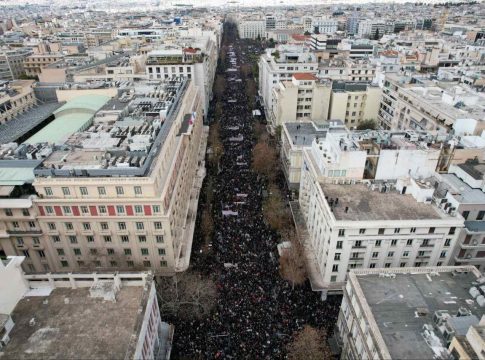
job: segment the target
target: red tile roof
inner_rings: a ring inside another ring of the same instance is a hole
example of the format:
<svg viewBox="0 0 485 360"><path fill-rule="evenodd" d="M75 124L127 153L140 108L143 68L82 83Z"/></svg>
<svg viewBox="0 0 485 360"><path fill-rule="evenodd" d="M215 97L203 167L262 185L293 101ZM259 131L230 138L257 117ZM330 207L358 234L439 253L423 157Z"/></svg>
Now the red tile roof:
<svg viewBox="0 0 485 360"><path fill-rule="evenodd" d="M292 76L297 80L316 80L316 78L313 74L309 73L296 73Z"/></svg>

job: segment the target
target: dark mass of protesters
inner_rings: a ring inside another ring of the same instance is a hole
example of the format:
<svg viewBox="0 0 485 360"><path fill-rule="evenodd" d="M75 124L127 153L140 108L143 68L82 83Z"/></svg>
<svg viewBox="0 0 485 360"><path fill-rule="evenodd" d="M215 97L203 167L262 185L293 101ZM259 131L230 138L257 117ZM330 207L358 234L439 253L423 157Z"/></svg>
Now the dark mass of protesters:
<svg viewBox="0 0 485 360"><path fill-rule="evenodd" d="M283 359L286 354L286 345L295 333L307 324L332 332L335 325L341 298L332 295L325 301L320 300L320 294L312 291L309 284L294 288L279 275L279 268L277 247L279 236L264 223L262 211L263 190L266 182L251 170L252 149L255 143L253 136L253 123L260 120L252 116L252 109L248 108L244 79L239 70L240 65L248 63L249 54L262 51L261 47L236 38L235 26L225 25L225 35L228 47L224 66L220 67L226 76L226 95L220 100L223 104L223 114L220 120L220 135L224 150L218 168L206 176L214 176L213 216L215 229L209 254L200 251L200 234L196 234L192 258L192 269L208 275L215 281L218 292L215 306L210 315L199 319L167 319L175 324L175 334L172 354L173 358L194 359Z"/></svg>

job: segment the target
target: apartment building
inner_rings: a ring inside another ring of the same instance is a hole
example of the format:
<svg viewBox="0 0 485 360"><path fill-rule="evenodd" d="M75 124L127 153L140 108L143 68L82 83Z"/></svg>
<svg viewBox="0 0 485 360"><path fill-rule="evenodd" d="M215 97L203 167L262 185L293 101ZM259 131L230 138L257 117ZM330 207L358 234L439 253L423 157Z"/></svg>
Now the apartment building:
<svg viewBox="0 0 485 360"><path fill-rule="evenodd" d="M58 61L64 58L62 54L53 53L51 54L33 54L29 56L24 59L24 66L25 74L29 76L36 76L40 73L42 68L48 65Z"/></svg>
<svg viewBox="0 0 485 360"><path fill-rule="evenodd" d="M336 332L342 359L450 359L470 359L481 358L484 344L484 297L480 285L485 280L479 271L472 266L447 266L443 267L419 267L351 270L348 275L338 319Z"/></svg>
<svg viewBox="0 0 485 360"><path fill-rule="evenodd" d="M0 124L7 122L22 113L35 106L37 102L32 87L34 81L30 80L17 80L4 85L0 90Z"/></svg>
<svg viewBox="0 0 485 360"><path fill-rule="evenodd" d="M242 18L237 20L237 26L239 37L242 39L255 39L259 38L261 39L265 38L266 34L266 20L264 19L246 18Z"/></svg>
<svg viewBox="0 0 485 360"><path fill-rule="evenodd" d="M212 96L212 86L214 81L217 64L218 54L218 48L216 43L208 38L203 38L203 41L193 41L188 43L196 44L200 42L199 46L193 47L169 46L152 51L147 54L145 69L148 79L166 79L175 76L184 76L192 80L201 92L200 96L203 104L203 116L206 116Z"/></svg>
<svg viewBox="0 0 485 360"><path fill-rule="evenodd" d="M35 176L33 183L37 197L31 198L32 204L28 215L36 217L35 232L32 239L10 237L1 243L5 255L30 254L23 268L27 271L81 271L85 269L128 269L141 268L150 269L158 274L184 270L188 267L199 191L204 174L205 132L202 123L203 105L196 87L192 81L180 77L162 81L140 83L120 89L120 97L111 97L99 95L78 95L83 90L75 90L74 97L56 112L56 118L29 139L16 151L21 155L26 153L37 161L31 170ZM9 208L2 215L6 232L30 230L27 220L15 223L9 216ZM73 127L63 128L57 124L70 120ZM49 145L52 140L63 146L55 147Z"/></svg>
<svg viewBox="0 0 485 360"><path fill-rule="evenodd" d="M312 23L313 33L322 34L334 34L338 29L338 20L325 17L316 17L318 18L313 18Z"/></svg>
<svg viewBox="0 0 485 360"><path fill-rule="evenodd" d="M452 255L460 230L463 226L463 218L455 211L447 211L437 203L431 201L434 190L433 185L418 179L408 178L400 178L396 181L358 181L350 179L356 174L361 173L362 169L351 161L359 157L350 158L346 169L332 169L325 177L316 164L317 160L310 151L304 149L299 200L299 211L306 224L308 235L305 244L313 255L313 272L319 275L319 287L324 293L328 291L340 291L349 270L359 268L377 268L439 266L448 265L452 260ZM360 157L365 158L366 152L361 152Z"/></svg>
<svg viewBox="0 0 485 360"><path fill-rule="evenodd" d="M395 74L386 74L382 94L382 98L378 113L378 119L382 127L386 129L410 129L423 130L437 134L447 133L451 131L458 135L479 135L485 128L483 118L485 96L481 93L475 92L458 84L443 84L424 79L415 84L411 84L411 79Z"/></svg>
<svg viewBox="0 0 485 360"><path fill-rule="evenodd" d="M318 71L318 65L314 54L310 52L308 48L300 46L288 45L281 45L274 49L267 49L265 54L261 55L260 59L258 63L259 69L259 91L262 98L265 109L267 119L272 123L276 120L272 117L273 97L273 89L279 86L280 81L291 81L294 73L306 73L315 75Z"/></svg>
<svg viewBox="0 0 485 360"><path fill-rule="evenodd" d="M305 121L313 121L316 123L321 123L327 120L329 109L331 91L331 87L329 83L318 81L314 74L308 73L294 73L291 81L280 81L277 87L273 88L273 101L271 111L271 117L275 126L279 126L286 122Z"/></svg>
<svg viewBox="0 0 485 360"><path fill-rule="evenodd" d="M319 61L318 69L319 69L318 77L333 80L359 82L372 82L376 75L376 66L369 61L365 59L332 58L334 59L331 59Z"/></svg>
<svg viewBox="0 0 485 360"><path fill-rule="evenodd" d="M0 261L0 335L0 349L5 359L28 359L34 357L71 358L102 358L109 350L110 356L128 359L169 359L174 327L161 320L153 276L150 272L74 273L24 275L20 267L25 257L11 257ZM111 336L115 332L117 336Z"/></svg>
<svg viewBox="0 0 485 360"><path fill-rule="evenodd" d="M345 125L351 128L355 128L364 121L369 120L376 120L377 124L377 118L381 96L381 89L377 86L371 84L359 82L346 82L334 81L332 84L332 90L329 114L329 118L334 119L340 119L344 120Z"/></svg>
<svg viewBox="0 0 485 360"><path fill-rule="evenodd" d="M31 54L31 50L20 48L22 49L9 50L5 50L0 53L0 80L11 80L18 79L21 75L25 73L24 66L24 59Z"/></svg>

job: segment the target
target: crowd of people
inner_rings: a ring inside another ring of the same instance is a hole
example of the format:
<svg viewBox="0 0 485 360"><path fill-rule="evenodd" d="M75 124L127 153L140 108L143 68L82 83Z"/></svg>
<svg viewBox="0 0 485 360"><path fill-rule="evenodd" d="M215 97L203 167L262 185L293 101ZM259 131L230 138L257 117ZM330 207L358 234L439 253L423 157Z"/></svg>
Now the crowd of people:
<svg viewBox="0 0 485 360"><path fill-rule="evenodd" d="M279 359L286 357L286 345L297 331L307 324L332 331L335 325L341 298L330 297L325 301L320 300L319 294L311 291L309 284L294 288L279 275L278 247L279 235L265 224L262 212L263 190L266 185L264 179L251 170L251 160L254 143L253 132L254 118L248 104L245 89L245 79L237 69L246 61L250 51L246 42L237 39L234 27L226 25L225 34L229 41L223 69L226 79L226 90L223 99L223 114L220 123L220 135L224 151L216 171L207 176L214 176L214 202L213 206L214 232L210 256L203 257L197 250L193 254L194 269L208 274L215 280L218 294L215 307L209 316L198 319L178 319L175 323L175 335L173 353L174 358L233 359Z"/></svg>

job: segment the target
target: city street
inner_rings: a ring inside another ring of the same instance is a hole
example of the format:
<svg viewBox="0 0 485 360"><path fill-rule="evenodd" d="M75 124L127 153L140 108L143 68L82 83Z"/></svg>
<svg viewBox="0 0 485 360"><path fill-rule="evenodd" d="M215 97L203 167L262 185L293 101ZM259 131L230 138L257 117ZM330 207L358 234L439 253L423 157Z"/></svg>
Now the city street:
<svg viewBox="0 0 485 360"><path fill-rule="evenodd" d="M197 320L173 319L176 327L173 352L173 358L270 359L285 358L285 346L295 332L307 324L326 329L331 333L336 321L341 297L330 297L322 303L318 293L312 292L308 283L293 290L290 284L280 277L278 269L278 235L264 223L261 206L264 181L250 169L252 149L254 144L252 110L248 106L245 90L245 81L239 81L241 74L230 70L245 63L249 54L246 43L236 38L235 28L226 24L225 33L228 53L225 57L226 90L223 100L223 115L220 121L221 129L220 133L224 151L218 171L209 171L207 176L215 176L213 214L215 233L208 255L201 241L200 228L196 229L191 269L214 277L218 291L217 305L210 316Z"/></svg>

